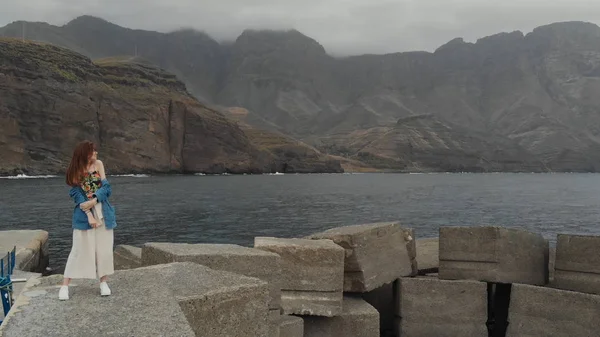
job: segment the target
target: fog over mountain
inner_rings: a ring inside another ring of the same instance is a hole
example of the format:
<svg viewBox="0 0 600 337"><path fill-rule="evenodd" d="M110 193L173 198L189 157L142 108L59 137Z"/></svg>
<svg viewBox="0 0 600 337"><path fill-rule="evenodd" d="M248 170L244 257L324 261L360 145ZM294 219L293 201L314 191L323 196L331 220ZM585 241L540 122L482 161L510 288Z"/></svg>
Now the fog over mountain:
<svg viewBox="0 0 600 337"><path fill-rule="evenodd" d="M579 21L600 22L600 2L589 0L507 0L500 2L473 0L247 0L196 1L190 0L160 1L156 0L32 0L28 1L3 1L0 13L0 27L17 20L41 21L60 26L80 15L94 15L128 28L167 32L185 27L204 31L217 40L234 40L246 29L296 29L320 42L331 55L344 55L370 53L376 54L417 50L433 51L439 46L456 37L463 37L467 43L498 32L519 30L527 33L537 26L559 21Z"/></svg>

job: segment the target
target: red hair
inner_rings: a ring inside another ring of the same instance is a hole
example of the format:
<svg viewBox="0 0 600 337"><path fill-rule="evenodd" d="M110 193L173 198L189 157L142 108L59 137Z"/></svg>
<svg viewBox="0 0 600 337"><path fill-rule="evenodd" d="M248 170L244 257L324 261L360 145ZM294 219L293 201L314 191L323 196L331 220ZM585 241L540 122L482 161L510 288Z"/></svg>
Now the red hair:
<svg viewBox="0 0 600 337"><path fill-rule="evenodd" d="M85 173L89 165L91 157L93 156L93 152L97 150L94 143L90 141L84 141L79 143L74 150L72 159L67 170L66 177L66 183L71 186L76 186L80 184L80 180Z"/></svg>

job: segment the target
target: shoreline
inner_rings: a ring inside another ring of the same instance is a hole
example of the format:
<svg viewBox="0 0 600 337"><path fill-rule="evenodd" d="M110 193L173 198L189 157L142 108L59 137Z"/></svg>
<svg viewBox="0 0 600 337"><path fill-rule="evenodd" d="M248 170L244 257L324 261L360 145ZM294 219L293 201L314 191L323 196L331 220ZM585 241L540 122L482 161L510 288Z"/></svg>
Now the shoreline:
<svg viewBox="0 0 600 337"><path fill-rule="evenodd" d="M549 172L503 171L492 172L464 171L459 172L449 171L417 172L389 171L361 171L359 172L338 172L340 173L328 172L296 173L283 173L279 172L269 173L132 173L112 174L106 175L109 177L119 177L142 178L156 177L175 176L196 176L200 177L204 176L208 177L223 176L269 176L292 175L352 175L375 174L408 175L437 175L448 174L463 175L461 174L478 175L509 174L520 175L530 175L534 174L539 175L566 174L600 174L600 172L588 172L566 171ZM0 179L10 180L33 179L45 179L64 178L63 174L58 175L54 174L30 175L22 174L16 175L0 175Z"/></svg>

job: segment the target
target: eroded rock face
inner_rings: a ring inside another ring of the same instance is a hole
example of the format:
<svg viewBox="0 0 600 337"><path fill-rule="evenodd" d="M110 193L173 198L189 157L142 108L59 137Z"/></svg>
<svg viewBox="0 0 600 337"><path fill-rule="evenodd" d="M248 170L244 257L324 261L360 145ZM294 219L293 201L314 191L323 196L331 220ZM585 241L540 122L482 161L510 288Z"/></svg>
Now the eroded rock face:
<svg viewBox="0 0 600 337"><path fill-rule="evenodd" d="M68 50L49 45L8 39L0 39L0 140L0 174L50 174L63 173L77 142L87 139L94 141L110 173L166 172L245 173L275 172L283 164L278 155L254 145L241 128L222 114L201 104L186 91L185 85L170 74L148 65L120 59L110 59L93 63L88 58ZM328 162L327 167L333 172L342 171L338 162Z"/></svg>
<svg viewBox="0 0 600 337"><path fill-rule="evenodd" d="M230 107L249 109L248 123L266 130L277 130L308 143L327 153L341 156L380 169L421 171L600 171L600 143L597 139L600 129L598 90L600 86L600 27L582 22L563 22L540 27L526 35L520 32L503 33L483 38L472 44L456 38L433 52L414 52L334 58L316 41L298 32L246 31L231 45L222 45L201 32L181 31L166 34L128 29L86 15L60 27L39 23L27 23L26 38L61 45L93 58L132 54L132 41L136 41L138 54L149 61L177 75L194 95L203 101ZM22 37L22 22L16 22L0 29L0 36ZM4 135L11 138L16 132L15 123L4 119ZM13 139L8 150L17 157L25 145ZM297 161L291 164L293 170L302 170Z"/></svg>

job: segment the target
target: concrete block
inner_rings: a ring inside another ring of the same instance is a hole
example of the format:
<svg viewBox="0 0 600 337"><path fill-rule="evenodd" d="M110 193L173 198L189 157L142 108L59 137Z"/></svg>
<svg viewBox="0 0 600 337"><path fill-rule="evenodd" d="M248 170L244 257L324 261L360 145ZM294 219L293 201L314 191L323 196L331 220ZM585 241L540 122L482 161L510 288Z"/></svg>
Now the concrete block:
<svg viewBox="0 0 600 337"><path fill-rule="evenodd" d="M270 310L269 316L270 332L270 337L303 337L304 331L304 322L301 317L285 315L281 315L278 310Z"/></svg>
<svg viewBox="0 0 600 337"><path fill-rule="evenodd" d="M100 298L97 282L92 280L82 280L71 285L71 298L67 301L58 301L57 296L61 277L40 278L29 282L0 329L0 336L7 337L43 336L47 337L70 336L124 336L196 336L215 337L219 336L244 337L249 336L268 337L268 287L266 283L257 279L227 272L213 270L197 264L188 262L153 266L115 272L110 281L113 296Z"/></svg>
<svg viewBox="0 0 600 337"><path fill-rule="evenodd" d="M550 247L549 250L549 283L551 283L552 284L554 280L555 264L556 258L556 247Z"/></svg>
<svg viewBox="0 0 600 337"><path fill-rule="evenodd" d="M142 250L141 248L128 245L119 245L115 247L114 254L114 266L115 270L121 270L138 268L142 266L142 260L141 262L142 254Z"/></svg>
<svg viewBox="0 0 600 337"><path fill-rule="evenodd" d="M284 314L312 315L332 317L340 313L343 294L343 279L344 249L329 240L286 239L257 237L254 243L254 248L277 254L281 259L281 303Z"/></svg>
<svg viewBox="0 0 600 337"><path fill-rule="evenodd" d="M396 222L347 226L331 229L321 233L313 234L308 238L317 239L330 239L345 249L345 260L344 291L362 293L371 291L387 283L392 282L402 276L416 275L417 268L415 243L413 230L403 228Z"/></svg>
<svg viewBox="0 0 600 337"><path fill-rule="evenodd" d="M552 286L561 289L594 294L600 294L600 236L561 235L557 236L556 256L554 278Z"/></svg>
<svg viewBox="0 0 600 337"><path fill-rule="evenodd" d="M174 243L146 243L142 249L142 265L146 266L174 262L194 262L216 270L222 270L260 279L269 283L271 299L269 308L276 309L280 308L281 286L280 288L281 268L280 257L276 254L257 249L229 244L196 244Z"/></svg>
<svg viewBox="0 0 600 337"><path fill-rule="evenodd" d="M399 324L397 329L402 337L425 336L448 337L452 336L469 337L478 337L487 336L487 283L475 281L458 281L440 280L429 278L402 278L398 283L398 301L396 314L399 318L395 324Z"/></svg>
<svg viewBox="0 0 600 337"><path fill-rule="evenodd" d="M48 265L49 258L48 232L40 230L13 230L9 231L0 231L0 258L3 257L16 246L16 269L24 271L42 273Z"/></svg>
<svg viewBox="0 0 600 337"><path fill-rule="evenodd" d="M275 309L271 309L270 311L269 309L269 336L272 337L280 337L280 319L281 317L280 310Z"/></svg>
<svg viewBox="0 0 600 337"><path fill-rule="evenodd" d="M544 287L517 284L513 284L512 287L508 320L509 324L506 337L536 337L540 336L575 337L599 336L599 328L598 317L600 317L600 296Z"/></svg>
<svg viewBox="0 0 600 337"><path fill-rule="evenodd" d="M280 328L279 337L304 337L304 320L300 317L294 316L282 315L280 319L280 323L279 328Z"/></svg>
<svg viewBox="0 0 600 337"><path fill-rule="evenodd" d="M423 239L416 239L416 258L419 274L424 274L437 273L439 269L439 238L427 238Z"/></svg>
<svg viewBox="0 0 600 337"><path fill-rule="evenodd" d="M540 235L522 230L497 227L440 227L439 258L440 262L439 275L440 279L463 280L475 280L500 283L517 283L537 285L544 285L548 283L548 271L549 249L548 241Z"/></svg>
<svg viewBox="0 0 600 337"><path fill-rule="evenodd" d="M339 316L333 317L317 317L311 316L304 317L304 337L380 337L379 326L379 314L376 309L360 298L348 296L344 296L343 311Z"/></svg>
<svg viewBox="0 0 600 337"><path fill-rule="evenodd" d="M380 331L382 336L393 335L395 329L394 325L396 308L396 292L397 287L395 283L399 280L386 284L376 289L360 295L362 298L379 312L380 316Z"/></svg>

